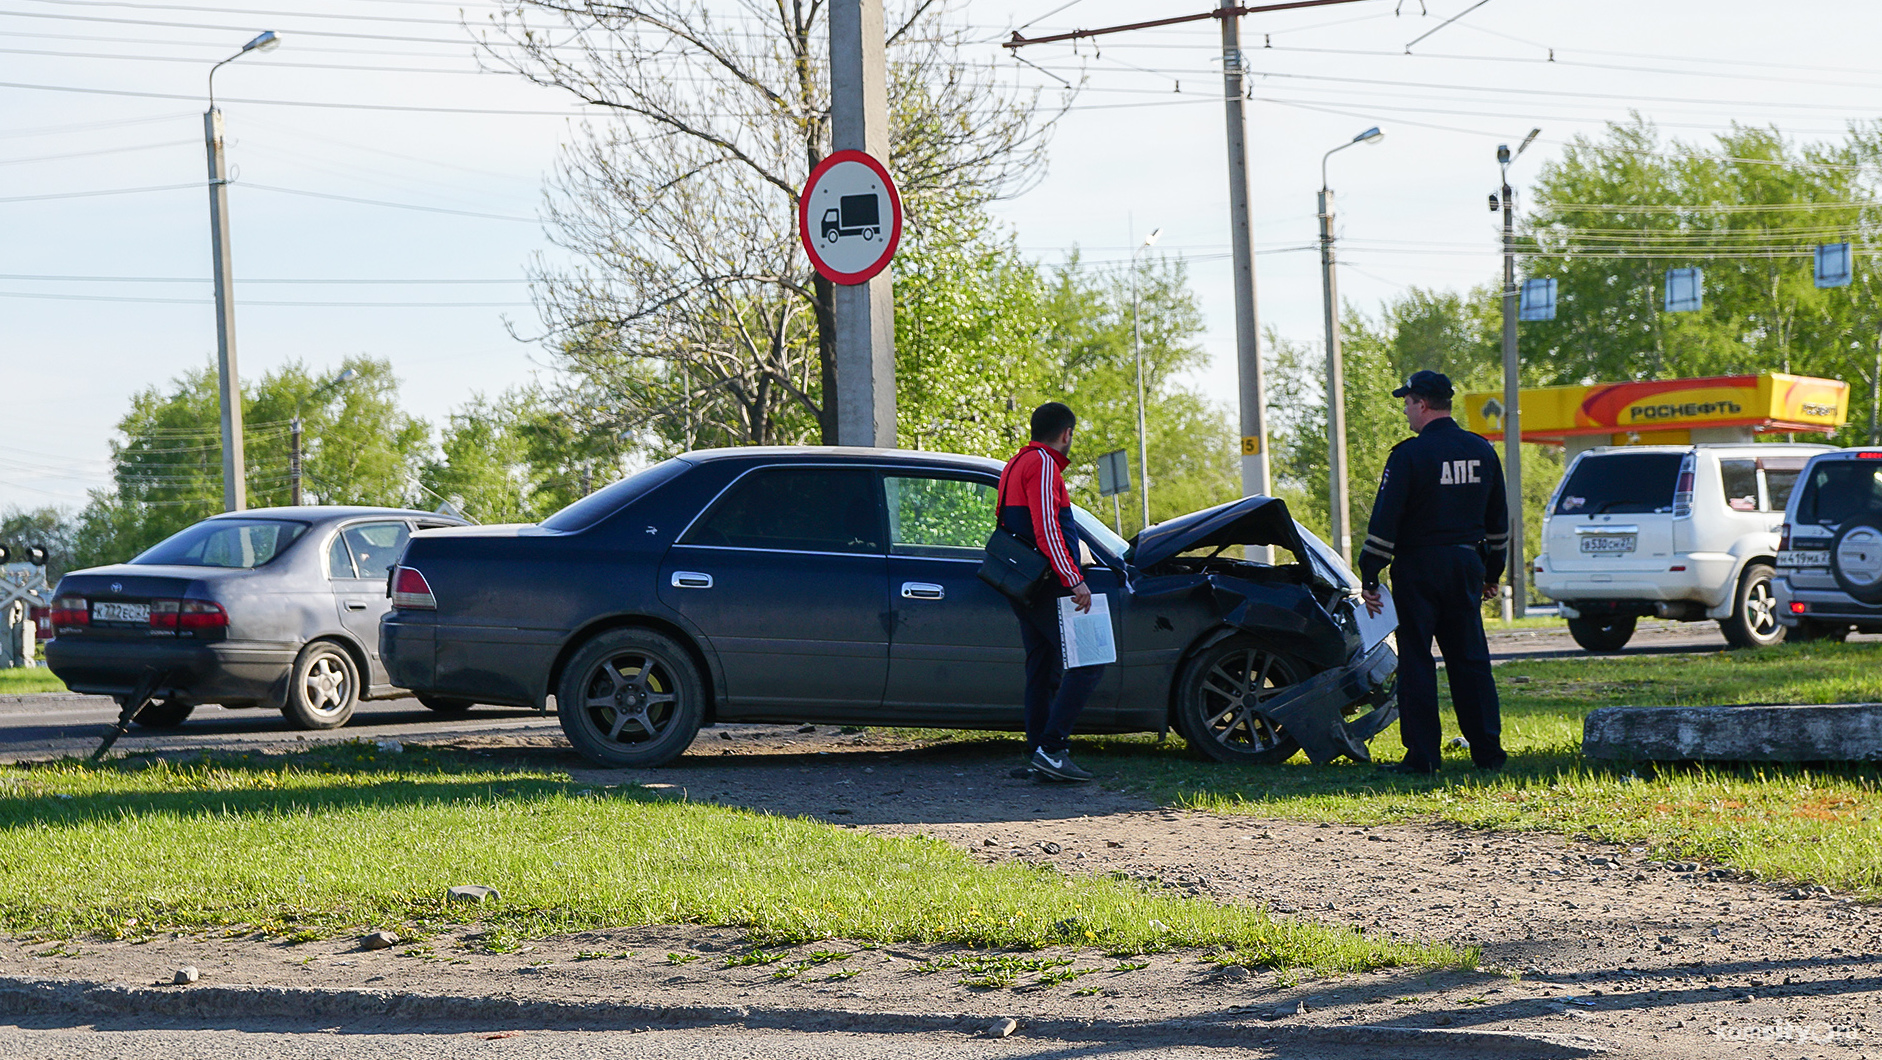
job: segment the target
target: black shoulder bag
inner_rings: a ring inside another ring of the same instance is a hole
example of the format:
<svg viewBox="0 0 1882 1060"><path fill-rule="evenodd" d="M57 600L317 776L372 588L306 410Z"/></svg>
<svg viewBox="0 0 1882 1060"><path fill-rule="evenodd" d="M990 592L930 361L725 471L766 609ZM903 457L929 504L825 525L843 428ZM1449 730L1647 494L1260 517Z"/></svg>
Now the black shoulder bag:
<svg viewBox="0 0 1882 1060"><path fill-rule="evenodd" d="M1049 565L1041 552L997 524L998 512L1003 495L996 496L996 525L986 544L986 557L977 572L981 580L1014 602L1023 606L1030 605L1050 575Z"/></svg>

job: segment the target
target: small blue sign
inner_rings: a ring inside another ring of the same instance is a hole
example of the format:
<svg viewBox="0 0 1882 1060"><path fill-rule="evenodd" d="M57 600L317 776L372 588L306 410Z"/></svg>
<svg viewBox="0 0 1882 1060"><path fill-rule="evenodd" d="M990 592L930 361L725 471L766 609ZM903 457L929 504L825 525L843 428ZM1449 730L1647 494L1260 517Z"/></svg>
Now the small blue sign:
<svg viewBox="0 0 1882 1060"><path fill-rule="evenodd" d="M1556 306L1557 280L1553 278L1526 279L1521 287L1518 317L1520 321L1548 321L1556 318Z"/></svg>
<svg viewBox="0 0 1882 1060"><path fill-rule="evenodd" d="M1691 268L1669 269L1666 274L1665 287L1665 312L1692 312L1701 310L1703 303L1703 278L1701 268Z"/></svg>
<svg viewBox="0 0 1882 1060"><path fill-rule="evenodd" d="M1815 253L1815 286L1822 288L1842 287L1850 284L1852 276L1851 243L1845 242L1817 246Z"/></svg>

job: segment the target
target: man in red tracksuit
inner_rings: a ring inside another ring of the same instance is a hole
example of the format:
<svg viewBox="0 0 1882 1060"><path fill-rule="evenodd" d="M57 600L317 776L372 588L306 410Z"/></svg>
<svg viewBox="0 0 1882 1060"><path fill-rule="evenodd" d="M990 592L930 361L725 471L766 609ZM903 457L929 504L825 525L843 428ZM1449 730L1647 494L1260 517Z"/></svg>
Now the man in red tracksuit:
<svg viewBox="0 0 1882 1060"><path fill-rule="evenodd" d="M1007 461L997 490L1000 526L1043 553L1049 564L1048 589L1039 592L1030 605L1013 604L1026 654L1025 724L1030 753L1029 770L1040 778L1059 781L1089 781L1093 775L1071 762L1068 737L1103 673L1103 664L1064 670L1057 601L1070 596L1079 612L1090 611L1092 596L1077 562L1078 536L1063 476L1077 419L1069 406L1051 401L1035 410L1031 418L1031 442Z"/></svg>

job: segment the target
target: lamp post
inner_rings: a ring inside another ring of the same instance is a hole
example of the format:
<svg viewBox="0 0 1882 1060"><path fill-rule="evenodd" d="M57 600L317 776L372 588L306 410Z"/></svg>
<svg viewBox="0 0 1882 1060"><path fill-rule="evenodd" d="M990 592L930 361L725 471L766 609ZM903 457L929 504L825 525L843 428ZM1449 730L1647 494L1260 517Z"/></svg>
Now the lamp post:
<svg viewBox="0 0 1882 1060"><path fill-rule="evenodd" d="M290 471L291 504L298 507L303 503L302 476L303 455L302 451L303 431L302 412L306 404L315 398L356 378L358 374L354 368L346 368L337 376L318 387L298 402L291 423L290 456Z"/></svg>
<svg viewBox="0 0 1882 1060"><path fill-rule="evenodd" d="M1520 389L1517 337L1518 290L1514 270L1515 246L1513 202L1514 194L1508 180L1508 168L1538 136L1541 130L1533 127L1513 154L1506 143L1497 147L1500 181L1504 267L1502 309L1502 355L1504 375L1504 457L1509 523L1507 569L1510 579L1511 613L1514 618L1525 617L1527 569L1522 483L1519 393ZM1492 209L1500 205L1493 196Z"/></svg>
<svg viewBox="0 0 1882 1060"><path fill-rule="evenodd" d="M1327 366L1327 401L1329 421L1329 479L1330 527L1335 546L1349 565L1352 560L1349 491L1347 464L1343 369L1334 253L1333 196L1327 182L1327 162L1332 154L1358 143L1376 144L1384 138L1379 127L1372 127L1325 153L1322 164L1322 187L1317 195L1324 299L1325 343Z"/></svg>
<svg viewBox="0 0 1882 1060"><path fill-rule="evenodd" d="M205 114L205 130L208 154L210 213L218 346L224 509L229 512L246 509L245 466L241 403L234 334L234 312L231 297L231 273L226 166L224 158L222 114L214 104L213 79L218 68L253 51L267 51L279 45L279 36L267 30L248 42L238 52L212 66L208 76L209 107Z"/></svg>
<svg viewBox="0 0 1882 1060"><path fill-rule="evenodd" d="M1136 376L1137 402L1137 432L1139 444L1139 462L1140 496L1142 512L1142 527L1147 528L1150 524L1149 479L1148 473L1144 375L1140 336L1137 257L1139 253L1154 244L1161 236L1160 226L1149 233L1139 245L1133 248L1130 257L1133 339Z"/></svg>

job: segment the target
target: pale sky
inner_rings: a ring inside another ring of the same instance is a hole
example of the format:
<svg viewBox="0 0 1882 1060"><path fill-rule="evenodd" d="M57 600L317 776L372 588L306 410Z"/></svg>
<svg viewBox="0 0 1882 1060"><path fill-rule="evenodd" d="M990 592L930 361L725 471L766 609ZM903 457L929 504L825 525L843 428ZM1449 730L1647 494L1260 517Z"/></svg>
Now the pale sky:
<svg viewBox="0 0 1882 1060"><path fill-rule="evenodd" d="M277 30L284 45L224 66L216 81L229 137L240 369L250 379L296 358L324 372L352 353L389 358L401 378L406 407L436 424L475 393L495 394L544 370L540 350L512 339L503 322L534 323L522 277L532 254L551 250L536 218L541 184L576 110L559 94L479 69L457 19L489 8L437 0L240 0L0 0L0 505L79 507L109 477L108 441L132 394L215 358L201 113L207 68L262 30ZM1334 155L1344 300L1368 311L1409 285L1459 289L1498 278L1497 220L1485 203L1497 180L1494 149L1539 125L1544 133L1514 170L1519 187L1569 138L1638 111L1678 138L1701 139L1733 123L1773 123L1802 139L1837 135L1847 121L1882 116L1882 77L1871 72L1882 29L1882 4L1803 3L1490 0L1406 53L1406 45L1477 0L1366 0L1349 5L1246 17L1243 30L1256 100L1249 108L1260 318L1290 338L1318 342L1321 306L1313 205L1322 152L1377 124L1387 137ZM1213 1L981 0L967 10L983 41L974 57L1001 63L1019 83L1054 85L1053 74L1086 86L1054 137L1046 179L995 208L1029 256L1052 262L1077 245L1089 261L1119 261L1151 227L1164 229L1154 253L1185 256L1206 315L1213 366L1196 380L1228 404L1235 393L1218 26L1212 21L1022 51L1042 71L1015 64L997 43L1021 25L1030 36L1204 10Z"/></svg>

